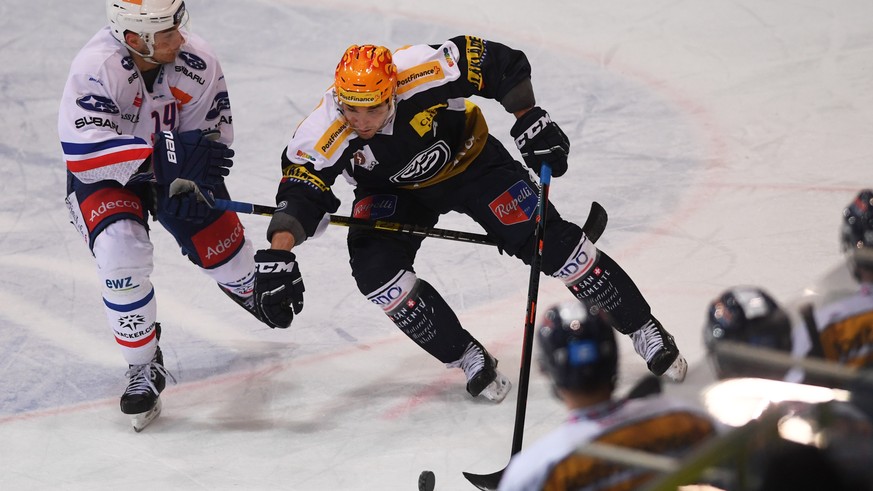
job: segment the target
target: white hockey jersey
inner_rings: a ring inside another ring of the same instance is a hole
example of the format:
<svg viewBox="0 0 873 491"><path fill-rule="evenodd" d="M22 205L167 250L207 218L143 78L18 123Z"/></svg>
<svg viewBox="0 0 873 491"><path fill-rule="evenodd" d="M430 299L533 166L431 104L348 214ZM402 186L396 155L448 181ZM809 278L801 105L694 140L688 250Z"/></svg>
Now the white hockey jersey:
<svg viewBox="0 0 873 491"><path fill-rule="evenodd" d="M576 448L592 441L621 446L661 455L679 457L704 441L716 435L717 425L708 414L683 402L659 396L645 398L608 402L592 408L572 412L566 422L512 458L500 482L499 491L538 491L546 489L605 490L618 489L633 489L652 477L651 473L644 470L613 464L575 453Z"/></svg>
<svg viewBox="0 0 873 491"><path fill-rule="evenodd" d="M124 184L153 178L150 173L137 173L140 166L151 154L155 132L169 130L187 131L196 129L221 131L219 141L229 146L233 139L232 118L227 88L222 70L214 53L201 37L183 30L185 41L174 63L163 65L150 93L126 46L114 38L107 26L94 35L73 60L64 91L59 112L58 131L68 170L83 183L92 183L103 180L114 180Z"/></svg>

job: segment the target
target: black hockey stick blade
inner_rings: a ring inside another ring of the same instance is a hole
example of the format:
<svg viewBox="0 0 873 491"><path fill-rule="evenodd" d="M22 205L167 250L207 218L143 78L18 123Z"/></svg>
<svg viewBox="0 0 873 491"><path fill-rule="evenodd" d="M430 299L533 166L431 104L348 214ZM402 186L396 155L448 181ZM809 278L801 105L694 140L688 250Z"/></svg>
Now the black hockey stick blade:
<svg viewBox="0 0 873 491"><path fill-rule="evenodd" d="M638 381L631 389L626 396L627 399L634 399L647 397L651 395L660 394L662 391L662 383L660 378L651 374L648 374Z"/></svg>
<svg viewBox="0 0 873 491"><path fill-rule="evenodd" d="M471 484L472 484L478 489L485 491L492 491L497 490L501 478L505 469L503 469L494 473L485 475L474 474L467 472L463 472L463 474Z"/></svg>
<svg viewBox="0 0 873 491"><path fill-rule="evenodd" d="M647 375L642 378L631 388L626 396L626 399L632 399L641 398L656 394L661 393L662 389L661 379L653 375ZM481 475L464 472L463 475L477 488L484 491L492 491L497 490L505 468L494 473L486 475Z"/></svg>
<svg viewBox="0 0 873 491"><path fill-rule="evenodd" d="M596 243L605 230L608 220L608 216L606 210L596 201L592 202L588 217L582 228L589 239L592 243Z"/></svg>

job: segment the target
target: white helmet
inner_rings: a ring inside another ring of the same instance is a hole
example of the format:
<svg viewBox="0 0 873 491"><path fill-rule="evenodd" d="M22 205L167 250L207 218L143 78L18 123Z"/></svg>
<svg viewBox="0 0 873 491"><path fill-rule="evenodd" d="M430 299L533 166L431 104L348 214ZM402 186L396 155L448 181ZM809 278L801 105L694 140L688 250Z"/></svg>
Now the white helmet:
<svg viewBox="0 0 873 491"><path fill-rule="evenodd" d="M136 33L143 39L149 50L144 56L147 60L154 54L153 45L155 33L169 29L177 25L183 25L188 21L188 16L185 6L184 0L107 0L106 5L107 15L111 31L114 37L132 49L125 41L125 32L130 31Z"/></svg>

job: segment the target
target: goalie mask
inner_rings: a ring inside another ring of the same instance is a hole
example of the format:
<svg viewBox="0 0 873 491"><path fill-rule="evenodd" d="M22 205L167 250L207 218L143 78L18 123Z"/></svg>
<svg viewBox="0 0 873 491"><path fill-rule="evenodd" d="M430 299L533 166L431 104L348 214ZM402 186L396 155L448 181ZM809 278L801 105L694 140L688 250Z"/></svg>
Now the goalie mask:
<svg viewBox="0 0 873 491"><path fill-rule="evenodd" d="M106 7L109 24L113 36L132 50L138 52L125 41L125 32L129 31L135 33L141 37L148 49L148 53L142 53L144 59L154 63L151 58L154 54L154 34L178 26L183 26L189 21L184 0L107 0Z"/></svg>
<svg viewBox="0 0 873 491"><path fill-rule="evenodd" d="M785 311L779 307L773 298L761 289L753 287L735 287L726 291L709 305L703 336L705 345L714 369L718 378L749 377L768 378L782 380L786 370L768 368L748 361L735 359L720 353L715 349L719 342L732 341L758 347L786 352L790 352L792 347L791 322Z"/></svg>
<svg viewBox="0 0 873 491"><path fill-rule="evenodd" d="M608 313L595 307L590 309L582 302L575 300L551 307L546 311L537 332L540 349L539 363L542 369L548 373L557 388L572 390L582 390L606 387L614 388L617 375L618 350L612 326L613 322Z"/></svg>
<svg viewBox="0 0 873 491"><path fill-rule="evenodd" d="M857 196L843 211L841 231L841 246L848 267L854 276L859 280L859 268L873 271L873 190L866 189L859 192Z"/></svg>

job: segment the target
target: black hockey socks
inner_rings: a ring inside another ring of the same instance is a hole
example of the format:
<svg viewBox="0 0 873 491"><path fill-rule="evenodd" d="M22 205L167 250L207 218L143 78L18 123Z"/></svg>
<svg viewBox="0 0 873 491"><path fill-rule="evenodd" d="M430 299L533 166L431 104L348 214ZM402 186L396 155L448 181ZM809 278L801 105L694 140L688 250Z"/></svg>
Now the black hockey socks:
<svg viewBox="0 0 873 491"><path fill-rule="evenodd" d="M605 310L610 313L618 325L612 326L622 334L630 334L636 331L652 319L650 307L633 281L606 253L596 250L594 261L580 277L572 283L566 285L576 298Z"/></svg>
<svg viewBox="0 0 873 491"><path fill-rule="evenodd" d="M401 331L427 352L444 363L452 363L461 358L466 348L474 339L461 325L454 312L434 288L427 282L417 278L411 272L405 272L401 277L368 297L373 302L382 306L388 316ZM391 297L389 309L381 299Z"/></svg>
<svg viewBox="0 0 873 491"><path fill-rule="evenodd" d="M459 359L473 338L461 325L453 311L435 289L426 281L418 279L405 302L388 315L398 328L402 331L411 339L433 356L444 363L450 363Z"/></svg>

